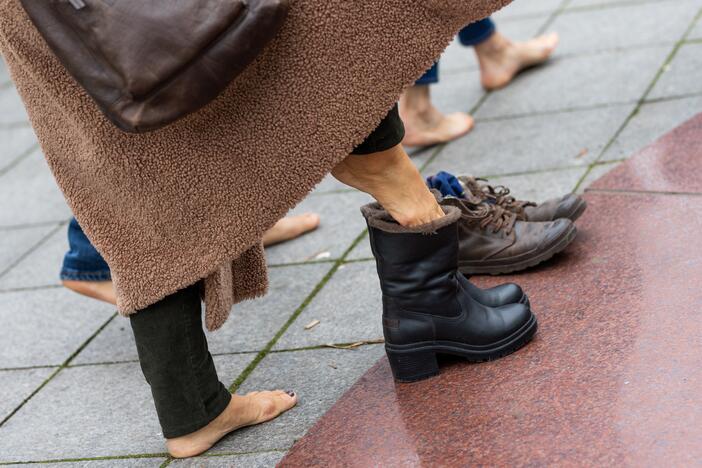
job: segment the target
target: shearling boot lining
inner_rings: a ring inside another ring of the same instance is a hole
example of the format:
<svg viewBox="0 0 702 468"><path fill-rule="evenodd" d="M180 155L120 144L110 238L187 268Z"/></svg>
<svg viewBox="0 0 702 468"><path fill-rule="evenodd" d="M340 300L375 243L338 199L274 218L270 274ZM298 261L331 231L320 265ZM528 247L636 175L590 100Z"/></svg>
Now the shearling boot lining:
<svg viewBox="0 0 702 468"><path fill-rule="evenodd" d="M440 206L445 213L445 216L439 219L423 225L411 227L406 227L402 226L395 221L390 214L377 203L372 203L362 207L361 210L369 226L390 233L409 233L434 234L441 229L457 222L461 215L461 211L457 208L452 206Z"/></svg>

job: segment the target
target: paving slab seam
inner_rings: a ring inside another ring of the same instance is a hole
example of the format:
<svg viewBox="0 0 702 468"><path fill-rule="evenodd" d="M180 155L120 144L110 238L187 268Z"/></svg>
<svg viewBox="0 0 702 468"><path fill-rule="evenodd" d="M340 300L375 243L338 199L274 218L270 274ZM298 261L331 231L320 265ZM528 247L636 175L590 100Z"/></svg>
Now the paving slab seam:
<svg viewBox="0 0 702 468"><path fill-rule="evenodd" d="M269 354L271 350L279 340L309 304L319 293L327 283L334 275L342 264L344 260L356 246L366 235L366 229L359 234L338 260L333 263L330 269L303 301L301 305L297 308L264 348L256 356L229 387L232 392L236 390L256 368L265 357Z"/></svg>
<svg viewBox="0 0 702 468"><path fill-rule="evenodd" d="M57 224L67 224L71 218L66 218L62 219L50 220L38 222L25 223L8 225L0 225L0 231L8 231L26 229L34 228L38 227L51 226Z"/></svg>
<svg viewBox="0 0 702 468"><path fill-rule="evenodd" d="M65 227L66 223L58 223L55 227L51 229L37 242L25 252L12 262L4 269L0 271L0 279L9 272L16 266L20 263L32 253L48 241L48 239L61 229Z"/></svg>
<svg viewBox="0 0 702 468"><path fill-rule="evenodd" d="M81 458L48 459L44 460L28 461L20 461L0 462L0 466L17 464L21 465L42 464L67 463L75 462L92 461L126 460L135 459L166 458L170 454L163 452L165 453L132 454L124 455L105 456Z"/></svg>
<svg viewBox="0 0 702 468"><path fill-rule="evenodd" d="M266 266L269 268L281 268L295 266L304 266L322 264L339 262L339 258L334 258L332 259L313 260L305 261L301 261L286 263L282 263L270 264Z"/></svg>
<svg viewBox="0 0 702 468"><path fill-rule="evenodd" d="M41 291L49 289L58 289L63 287L62 285L52 284L53 285L34 286L11 288L5 288L7 289L0 288L0 294L14 293L19 292L24 292Z"/></svg>
<svg viewBox="0 0 702 468"><path fill-rule="evenodd" d="M97 335L107 327L117 316L117 312L116 312L109 318L87 339L50 375L16 407L4 418L0 422L0 428L10 419L28 402L36 395L63 370L68 367L72 360L76 358L94 339Z"/></svg>
<svg viewBox="0 0 702 468"><path fill-rule="evenodd" d="M624 130L638 113L658 81L665 72L667 68L675 57L687 38L693 30L697 22L702 16L702 8L700 8L694 16L683 33L681 37L676 43L671 51L666 57L652 80L644 91L641 97L633 110L616 131L612 137L602 149L600 153L593 163L583 175L578 182L575 189L577 191L587 178L594 168L594 164L600 161L604 155L619 137Z"/></svg>
<svg viewBox="0 0 702 468"><path fill-rule="evenodd" d="M0 372L25 371L30 370L45 369L49 369L58 367L58 365L36 365L34 366L11 367L0 368Z"/></svg>
<svg viewBox="0 0 702 468"><path fill-rule="evenodd" d="M702 92L692 92L694 93L689 93L677 95L664 96L656 98L646 99L644 100L643 104L652 104L668 102L693 98L696 98L702 96ZM702 42L702 38L700 41Z"/></svg>
<svg viewBox="0 0 702 468"><path fill-rule="evenodd" d="M379 338L375 339L353 342L333 343L320 345L316 345L297 348L290 348L271 350L270 354L287 353L300 352L304 351L325 350L333 349L351 351L365 347L370 347L384 344L384 338Z"/></svg>
<svg viewBox="0 0 702 468"><path fill-rule="evenodd" d="M27 149L22 152L17 156L6 166L0 170L0 177L1 177L8 173L20 163L35 151L39 148L39 144L35 142Z"/></svg>

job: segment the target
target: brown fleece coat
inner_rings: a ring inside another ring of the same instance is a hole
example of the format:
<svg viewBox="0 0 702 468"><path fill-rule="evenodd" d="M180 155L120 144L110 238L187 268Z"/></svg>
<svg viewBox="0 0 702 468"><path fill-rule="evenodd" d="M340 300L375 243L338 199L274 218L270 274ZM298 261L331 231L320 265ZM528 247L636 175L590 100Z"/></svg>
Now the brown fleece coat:
<svg viewBox="0 0 702 468"><path fill-rule="evenodd" d="M58 63L28 19L17 0L0 0L0 49L29 114L51 170L84 231L111 266L120 310L124 315L143 308L203 278L207 328L216 329L224 323L234 302L264 294L267 286L266 266L261 244L262 234L304 197L322 178L374 129L390 109L405 86L417 79L434 61L462 26L492 13L511 0L294 0L285 26L273 43L217 100L195 114L153 134L128 135L113 127Z"/></svg>

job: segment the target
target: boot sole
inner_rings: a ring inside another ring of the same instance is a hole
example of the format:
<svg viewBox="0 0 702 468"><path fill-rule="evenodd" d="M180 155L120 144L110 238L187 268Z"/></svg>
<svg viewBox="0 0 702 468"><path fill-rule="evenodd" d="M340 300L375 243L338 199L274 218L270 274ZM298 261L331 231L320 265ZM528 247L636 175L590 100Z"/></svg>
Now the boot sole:
<svg viewBox="0 0 702 468"><path fill-rule="evenodd" d="M495 360L513 353L526 345L534 336L538 328L536 316L532 313L530 319L517 331L510 336L494 344L482 346L473 346L462 343L439 341L416 343L409 345L399 345L385 344L386 352L395 380L405 383L415 382L429 378L439 373L437 354L447 354L461 357L470 362L476 363Z"/></svg>
<svg viewBox="0 0 702 468"><path fill-rule="evenodd" d="M577 229L574 225L547 249L537 254L527 258L518 260L512 259L503 259L493 262L491 265L489 261L483 261L478 264L473 264L466 262L459 262L459 271L464 274L487 274L494 275L505 274L520 271L537 265L551 258L565 249L568 245L574 241L577 236Z"/></svg>

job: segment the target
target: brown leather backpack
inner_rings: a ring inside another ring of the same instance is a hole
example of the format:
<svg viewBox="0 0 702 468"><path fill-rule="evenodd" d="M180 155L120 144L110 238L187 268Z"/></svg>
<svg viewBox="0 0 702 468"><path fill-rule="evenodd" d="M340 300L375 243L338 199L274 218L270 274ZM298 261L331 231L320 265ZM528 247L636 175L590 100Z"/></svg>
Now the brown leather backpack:
<svg viewBox="0 0 702 468"><path fill-rule="evenodd" d="M123 131L135 133L155 130L201 108L219 95L235 77L251 63L282 26L288 10L288 0L21 0L23 7L50 47L69 72L96 102L107 118Z"/></svg>

